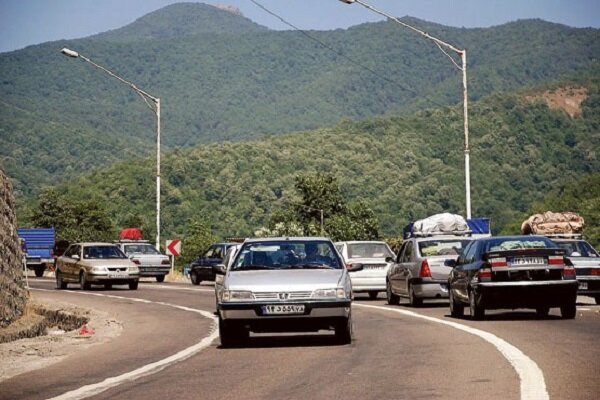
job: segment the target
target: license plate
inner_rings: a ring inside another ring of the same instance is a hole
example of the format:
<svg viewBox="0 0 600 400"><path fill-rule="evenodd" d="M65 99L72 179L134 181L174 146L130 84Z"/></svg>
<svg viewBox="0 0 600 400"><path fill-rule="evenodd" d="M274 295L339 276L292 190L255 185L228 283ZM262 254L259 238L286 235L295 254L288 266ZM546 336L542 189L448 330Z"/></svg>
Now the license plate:
<svg viewBox="0 0 600 400"><path fill-rule="evenodd" d="M588 283L586 282L579 282L578 285L578 289L581 290L587 290L588 288Z"/></svg>
<svg viewBox="0 0 600 400"><path fill-rule="evenodd" d="M525 257L521 258L516 258L512 260L511 260L510 264L513 265L541 265L546 264L545 259L541 257Z"/></svg>
<svg viewBox="0 0 600 400"><path fill-rule="evenodd" d="M303 314L305 310L305 305L266 305L262 307L263 315L272 315L293 314Z"/></svg>
<svg viewBox="0 0 600 400"><path fill-rule="evenodd" d="M108 274L108 278L116 279L120 278L124 278L128 277L128 274L124 273L119 273L121 274Z"/></svg>

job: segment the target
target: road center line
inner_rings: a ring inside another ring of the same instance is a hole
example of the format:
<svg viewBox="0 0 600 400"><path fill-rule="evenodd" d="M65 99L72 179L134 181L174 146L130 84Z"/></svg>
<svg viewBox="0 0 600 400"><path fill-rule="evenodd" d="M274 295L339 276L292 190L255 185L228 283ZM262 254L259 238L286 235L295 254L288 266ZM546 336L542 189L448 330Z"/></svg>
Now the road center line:
<svg viewBox="0 0 600 400"><path fill-rule="evenodd" d="M146 376L154 374L174 364L182 361L194 355L208 347L218 336L218 331L216 328L216 317L210 312L163 302L156 302L139 298L134 298L96 293L71 291L65 290L64 292L125 300L149 304L157 304L199 314L204 317L212 320L213 324L210 334L197 343L167 358L145 365L130 372L117 376L108 378L100 382L84 386L55 397L49 400L76 400L85 398L96 395L119 385L125 382L133 381ZM54 290L40 289L31 289L42 291L54 292Z"/></svg>
<svg viewBox="0 0 600 400"><path fill-rule="evenodd" d="M528 357L519 349L502 339L488 332L458 323L428 316L399 308L394 308L362 304L354 302L354 306L398 313L432 322L449 326L479 337L493 345L509 362L518 374L520 381L520 386L521 400L545 400L549 399L549 395L547 391L543 373L536 363Z"/></svg>

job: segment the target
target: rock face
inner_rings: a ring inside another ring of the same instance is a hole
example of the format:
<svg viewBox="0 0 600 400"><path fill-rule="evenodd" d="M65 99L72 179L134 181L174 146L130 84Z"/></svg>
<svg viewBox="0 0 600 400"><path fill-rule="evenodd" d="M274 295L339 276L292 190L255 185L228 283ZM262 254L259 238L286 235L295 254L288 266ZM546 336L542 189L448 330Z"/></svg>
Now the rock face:
<svg viewBox="0 0 600 400"><path fill-rule="evenodd" d="M21 316L24 312L28 297L28 293L25 285L22 268L22 257L21 248L17 232L14 196L12 190L12 185L2 170L0 170L0 328L6 327Z"/></svg>

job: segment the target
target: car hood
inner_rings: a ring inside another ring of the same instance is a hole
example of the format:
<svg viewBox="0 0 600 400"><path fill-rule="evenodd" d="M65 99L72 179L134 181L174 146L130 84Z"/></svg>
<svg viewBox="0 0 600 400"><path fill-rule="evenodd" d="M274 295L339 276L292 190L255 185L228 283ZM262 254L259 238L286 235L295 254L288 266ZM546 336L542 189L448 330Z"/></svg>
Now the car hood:
<svg viewBox="0 0 600 400"><path fill-rule="evenodd" d="M255 292L286 291L311 291L317 289L335 288L343 285L342 281L345 271L340 269L336 270L299 270L235 271L230 271L226 277L225 284L226 288L232 290L250 290Z"/></svg>

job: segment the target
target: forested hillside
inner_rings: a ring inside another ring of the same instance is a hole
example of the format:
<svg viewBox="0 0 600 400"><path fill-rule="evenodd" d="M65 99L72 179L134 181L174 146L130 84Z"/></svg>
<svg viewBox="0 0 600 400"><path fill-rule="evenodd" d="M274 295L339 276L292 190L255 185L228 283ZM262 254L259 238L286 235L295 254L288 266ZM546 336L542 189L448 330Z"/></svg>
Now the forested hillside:
<svg viewBox="0 0 600 400"><path fill-rule="evenodd" d="M297 31L270 31L238 15L209 6L194 4L179 4L157 11L119 30L84 39L47 43L0 55L0 165L13 180L18 199L33 195L45 185L71 179L96 167L102 167L118 160L132 160L151 156L155 148L155 120L153 114L132 90L80 60L66 58L59 53L62 47L72 48L130 80L162 101L163 152L209 142L236 141L336 124L345 118L360 118L457 104L461 101L460 74L444 55L432 44L392 23L368 23L345 30L307 32L314 40ZM494 92L512 90L569 76L592 74L600 49L600 30L571 28L538 20L526 20L486 29L459 29L411 19L411 23L468 51L470 92L472 101Z"/></svg>
<svg viewBox="0 0 600 400"><path fill-rule="evenodd" d="M200 219L210 224L214 232L220 235L250 235L278 210L288 208L296 201L293 186L296 175L317 172L333 173L340 183L344 196L351 200L363 200L375 211L383 235L398 235L403 225L410 220L445 211L464 214L464 196L462 108L444 107L390 118L370 118L357 122L347 120L332 127L286 135L276 135L252 141L204 145L188 150L178 150L168 155L163 161L163 235L183 234L189 218ZM496 232L521 219L533 202L541 200L567 182L600 170L600 93L596 81L587 86L588 98L582 103L581 116L572 118L562 110L552 110L542 101L524 100L526 96L519 94L494 95L471 104L471 162L473 215L489 217ZM98 199L107 207L117 228L133 218L143 221L147 232L151 232L154 216L154 164L151 158L118 164L73 180L57 190L74 199ZM580 212L574 198L572 210Z"/></svg>

